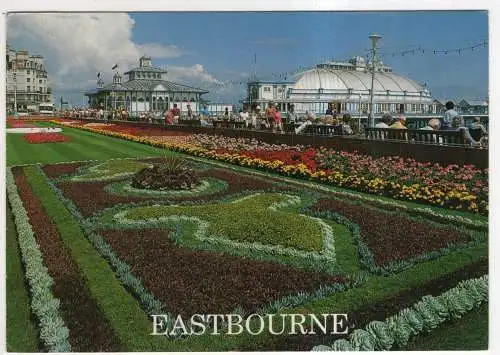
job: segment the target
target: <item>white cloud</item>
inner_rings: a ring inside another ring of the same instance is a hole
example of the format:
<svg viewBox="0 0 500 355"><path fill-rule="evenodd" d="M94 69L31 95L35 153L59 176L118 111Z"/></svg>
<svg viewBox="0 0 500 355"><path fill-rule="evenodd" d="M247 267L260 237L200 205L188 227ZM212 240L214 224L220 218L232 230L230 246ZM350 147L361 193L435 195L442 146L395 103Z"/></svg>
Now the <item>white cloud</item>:
<svg viewBox="0 0 500 355"><path fill-rule="evenodd" d="M112 74L111 68L118 62L121 73L138 65L138 59L145 54L157 59L179 58L187 53L184 49L172 44L149 43L141 44L134 43L132 39L132 31L136 22L126 13L80 13L76 14L60 13L40 14L12 14L7 17L7 35L8 43L14 44L14 49L26 49L32 54L40 54L44 56L54 90L58 91L73 90L85 90L90 86L94 86L97 73L101 72L106 83L111 82ZM189 67L175 66L166 66L169 72L168 80L182 79L209 84L217 83L215 76L209 74L200 63Z"/></svg>
<svg viewBox="0 0 500 355"><path fill-rule="evenodd" d="M196 64L190 67L176 66L167 66L168 76L171 80L182 80L184 79L191 80L205 84L213 85L214 84L221 84L223 83L213 75L207 72L204 67L200 64Z"/></svg>

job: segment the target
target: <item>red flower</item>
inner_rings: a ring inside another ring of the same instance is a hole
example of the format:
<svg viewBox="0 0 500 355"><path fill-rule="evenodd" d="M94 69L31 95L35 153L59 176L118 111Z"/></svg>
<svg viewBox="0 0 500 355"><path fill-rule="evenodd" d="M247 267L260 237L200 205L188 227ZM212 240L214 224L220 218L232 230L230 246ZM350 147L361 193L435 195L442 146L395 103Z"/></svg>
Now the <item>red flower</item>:
<svg viewBox="0 0 500 355"><path fill-rule="evenodd" d="M59 133L28 133L23 136L23 138L27 141L32 144L46 143L67 142L71 141L70 137L64 135Z"/></svg>

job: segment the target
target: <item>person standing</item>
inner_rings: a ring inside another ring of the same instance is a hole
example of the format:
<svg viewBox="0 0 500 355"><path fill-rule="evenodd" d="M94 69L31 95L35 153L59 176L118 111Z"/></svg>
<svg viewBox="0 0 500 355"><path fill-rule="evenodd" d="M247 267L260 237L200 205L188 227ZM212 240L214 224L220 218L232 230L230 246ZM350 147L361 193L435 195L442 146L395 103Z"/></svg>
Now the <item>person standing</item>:
<svg viewBox="0 0 500 355"><path fill-rule="evenodd" d="M187 111L188 119L192 119L193 117L193 112L191 107L189 103L187 106L188 113Z"/></svg>
<svg viewBox="0 0 500 355"><path fill-rule="evenodd" d="M252 114L252 128L257 129L257 126L259 122L261 114L261 109L260 105L258 105L255 107L255 111Z"/></svg>
<svg viewBox="0 0 500 355"><path fill-rule="evenodd" d="M458 112L454 109L455 104L451 101L449 101L445 103L446 110L442 119L441 125L441 129L444 130L454 130L453 123L454 119L459 116Z"/></svg>
<svg viewBox="0 0 500 355"><path fill-rule="evenodd" d="M172 110L171 110L174 117L178 119L180 115L180 110L177 105L178 104L174 103Z"/></svg>
<svg viewBox="0 0 500 355"><path fill-rule="evenodd" d="M289 106L289 110L287 114L287 123L291 125L294 125L297 121L297 115L294 109L294 104L292 104Z"/></svg>
<svg viewBox="0 0 500 355"><path fill-rule="evenodd" d="M269 127L270 124L270 126L274 132L275 128L275 120L276 110L272 102L271 101L268 105L268 107L266 110L266 117L268 125L265 126Z"/></svg>
<svg viewBox="0 0 500 355"><path fill-rule="evenodd" d="M329 116L333 116L334 113L333 112L332 104L330 102L328 105L327 111L326 109L325 115Z"/></svg>
<svg viewBox="0 0 500 355"><path fill-rule="evenodd" d="M277 132L275 131L278 130L282 133L283 133L283 129L282 118L281 113L279 109L277 109L275 110L274 123L274 127L273 132Z"/></svg>

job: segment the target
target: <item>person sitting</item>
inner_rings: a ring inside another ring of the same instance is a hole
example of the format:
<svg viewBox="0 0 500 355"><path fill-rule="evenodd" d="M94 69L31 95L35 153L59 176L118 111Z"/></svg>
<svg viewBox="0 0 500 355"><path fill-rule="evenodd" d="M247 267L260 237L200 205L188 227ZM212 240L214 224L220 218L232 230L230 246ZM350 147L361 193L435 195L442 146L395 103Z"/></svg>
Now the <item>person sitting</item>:
<svg viewBox="0 0 500 355"><path fill-rule="evenodd" d="M425 126L419 129L419 130L426 131L438 131L440 128L441 123L439 119L435 118L429 120L428 124ZM436 136L437 135L416 135L417 139L424 142L429 143L442 143L442 137L439 137L439 141Z"/></svg>
<svg viewBox="0 0 500 355"><path fill-rule="evenodd" d="M342 120L342 134L345 135L351 135L354 133L349 123L351 119L351 116L348 114L344 114Z"/></svg>
<svg viewBox="0 0 500 355"><path fill-rule="evenodd" d="M470 134L469 130L465 125L463 118L458 115L453 118L452 125L452 129L456 131L463 131L463 133L465 140L465 144L476 147L480 146L480 142L475 140Z"/></svg>
<svg viewBox="0 0 500 355"><path fill-rule="evenodd" d="M440 122L438 119L434 118L434 119L429 120L428 125L419 129L422 130L439 130L440 128Z"/></svg>
<svg viewBox="0 0 500 355"><path fill-rule="evenodd" d="M404 116L399 116L395 122L391 125L390 124L389 128L398 129L407 129L406 125L405 127L406 119Z"/></svg>
<svg viewBox="0 0 500 355"><path fill-rule="evenodd" d="M470 126L469 131L474 140L479 141L482 147L487 146L488 134L488 133L485 127L480 121L480 117L475 116L473 122Z"/></svg>
<svg viewBox="0 0 500 355"><path fill-rule="evenodd" d="M379 122L375 124L375 128L389 128L389 124L392 120L392 116L390 114L386 113L387 114L383 114L383 116L377 121Z"/></svg>

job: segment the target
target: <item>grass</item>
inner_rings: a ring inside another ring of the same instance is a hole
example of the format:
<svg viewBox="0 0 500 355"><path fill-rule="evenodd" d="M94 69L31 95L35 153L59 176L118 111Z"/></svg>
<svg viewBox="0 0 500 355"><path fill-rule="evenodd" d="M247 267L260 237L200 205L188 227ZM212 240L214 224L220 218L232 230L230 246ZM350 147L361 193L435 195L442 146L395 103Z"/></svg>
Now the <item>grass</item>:
<svg viewBox="0 0 500 355"><path fill-rule="evenodd" d="M302 216L296 212L272 211L269 207L276 203L286 202L286 197L278 194L265 193L260 195L254 195L238 201L196 206L153 206L130 208L125 217L134 220L149 220L171 215L178 215L196 217L209 222L208 235L222 236L229 239L247 242L259 242L264 244L279 245L307 251L321 251L323 247L323 239L321 229L317 222L308 217Z"/></svg>
<svg viewBox="0 0 500 355"><path fill-rule="evenodd" d="M71 142L61 143L31 144L25 141L22 134L6 134L7 166L38 163L54 163L87 160L107 160L113 158L123 158L153 156L161 156L165 155L164 150L150 146L117 138L99 135L81 130L64 127L63 134L71 137ZM40 124L38 125L51 126L48 123Z"/></svg>
<svg viewBox="0 0 500 355"><path fill-rule="evenodd" d="M29 295L25 281L24 272L17 240L17 234L10 207L8 207L6 213L6 304L6 328L7 332L6 337L6 346L8 352L37 352L38 330L33 320L31 312Z"/></svg>
<svg viewBox="0 0 500 355"><path fill-rule="evenodd" d="M431 351L435 350L450 351L462 350L465 348L468 350L488 350L488 303L485 303L478 308L466 314L461 318L442 325L429 334L422 335L418 336L411 340L407 346L401 350L408 351Z"/></svg>

